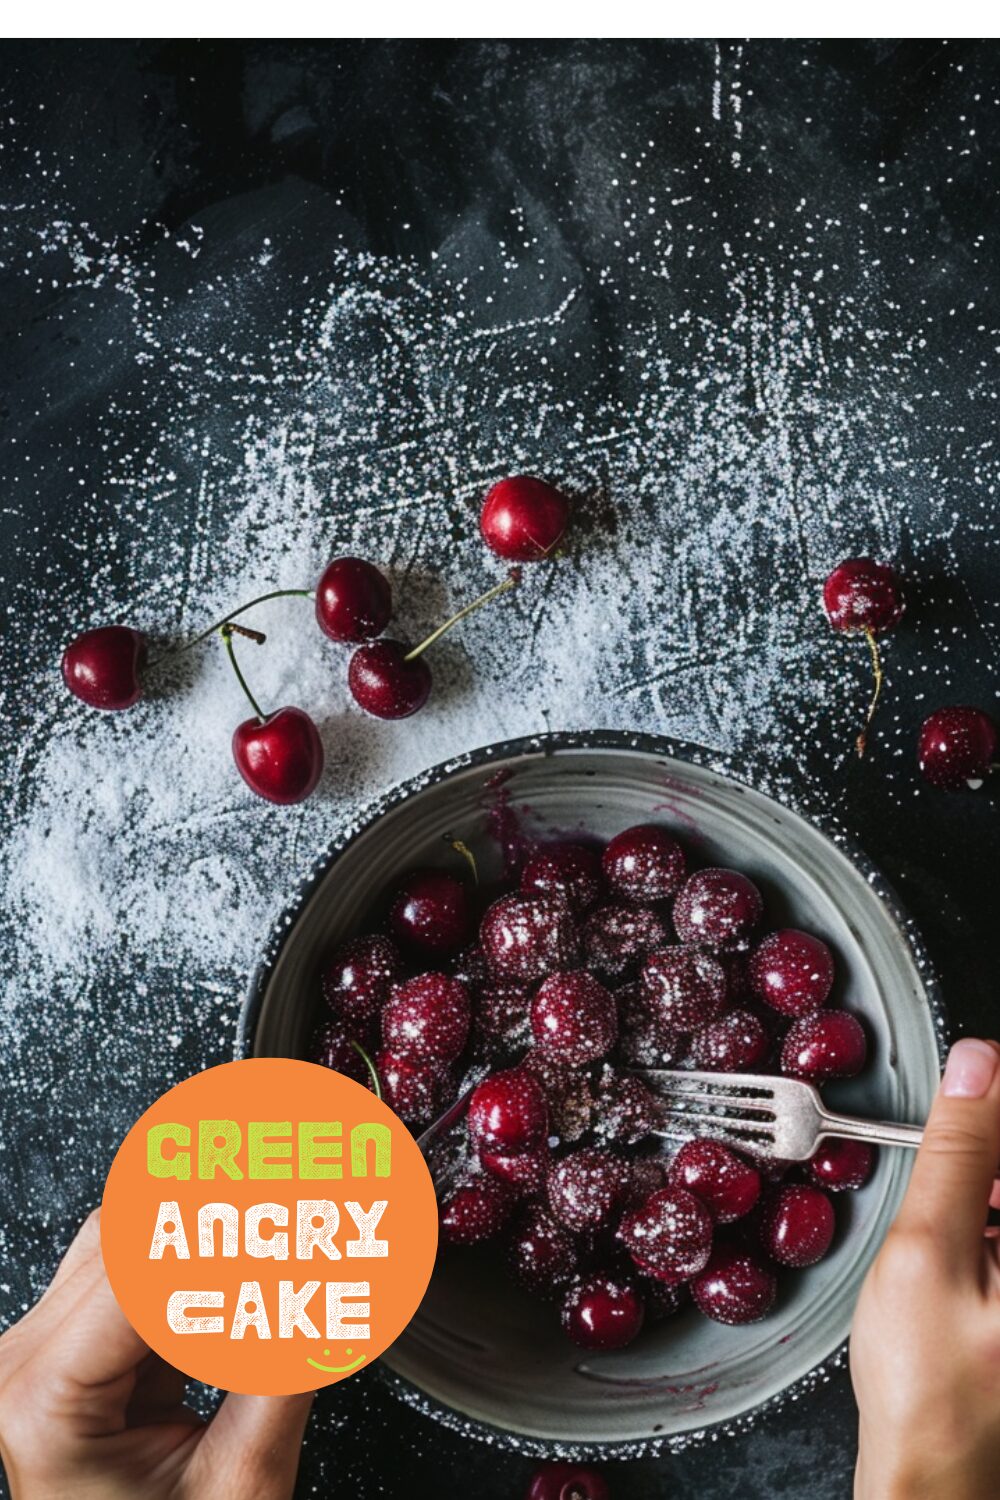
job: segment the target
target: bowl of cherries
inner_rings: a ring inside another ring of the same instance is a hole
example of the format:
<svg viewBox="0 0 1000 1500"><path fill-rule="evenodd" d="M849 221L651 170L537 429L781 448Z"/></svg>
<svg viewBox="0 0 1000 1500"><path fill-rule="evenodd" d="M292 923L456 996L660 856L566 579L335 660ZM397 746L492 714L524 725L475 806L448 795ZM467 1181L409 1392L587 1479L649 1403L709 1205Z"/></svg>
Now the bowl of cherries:
<svg viewBox="0 0 1000 1500"><path fill-rule="evenodd" d="M625 1454L686 1443L802 1390L841 1356L860 1282L901 1200L909 1165L902 1153L828 1139L809 1163L775 1163L698 1132L663 1136L659 1101L642 1072L670 1067L781 1074L814 1081L832 1107L871 1117L922 1120L938 1078L943 1026L934 983L913 929L880 876L843 838L746 783L706 752L662 739L599 731L490 746L427 772L383 798L361 825L323 854L273 931L243 1011L240 1051L320 1061L375 1087L417 1135L453 1105L454 1122L437 1139L441 1228L439 1263L419 1313L379 1365L399 1394L444 1422L536 1453Z"/></svg>

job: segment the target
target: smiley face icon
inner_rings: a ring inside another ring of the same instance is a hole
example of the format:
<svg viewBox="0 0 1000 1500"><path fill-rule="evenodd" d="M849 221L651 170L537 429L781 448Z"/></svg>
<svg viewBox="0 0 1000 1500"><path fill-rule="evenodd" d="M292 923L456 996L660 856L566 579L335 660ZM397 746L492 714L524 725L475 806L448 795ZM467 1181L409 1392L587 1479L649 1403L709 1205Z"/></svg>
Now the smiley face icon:
<svg viewBox="0 0 1000 1500"><path fill-rule="evenodd" d="M339 1366L326 1365L308 1357L307 1364L323 1373L348 1373L359 1367L366 1360L363 1354L353 1359L350 1363ZM328 1347L322 1350L324 1357L330 1357L331 1351ZM351 1348L346 1348L345 1354L349 1359L353 1352Z"/></svg>

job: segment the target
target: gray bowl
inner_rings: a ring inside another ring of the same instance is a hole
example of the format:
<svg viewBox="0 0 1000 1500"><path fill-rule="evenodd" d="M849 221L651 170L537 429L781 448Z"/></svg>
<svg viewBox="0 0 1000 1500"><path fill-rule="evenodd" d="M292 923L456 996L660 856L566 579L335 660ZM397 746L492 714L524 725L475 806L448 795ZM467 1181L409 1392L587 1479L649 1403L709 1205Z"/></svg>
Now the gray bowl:
<svg viewBox="0 0 1000 1500"><path fill-rule="evenodd" d="M363 823L324 854L277 925L251 986L241 1021L239 1052L265 1056L305 1056L317 1011L317 972L332 946L361 927L374 902L408 868L454 860L441 839L445 831L469 844L487 877L499 874L499 852L486 821L499 796L535 836L584 831L604 839L635 822L656 820L673 829L698 863L737 866L760 883L771 925L796 925L822 934L837 955L835 998L863 1018L873 1047L864 1076L825 1091L833 1105L873 1116L918 1121L925 1117L938 1077L944 1026L935 986L918 940L883 880L845 840L723 771L709 754L670 741L605 732L551 737L490 747L432 770L383 798ZM401 1397L470 1434L539 1454L628 1456L686 1444L722 1426L744 1427L752 1414L817 1382L842 1355L860 1283L902 1198L910 1165L904 1152L883 1151L874 1179L859 1193L839 1195L836 1247L818 1267L784 1276L774 1312L758 1325L727 1329L690 1312L647 1330L633 1346L615 1353L585 1354L566 1341L550 1311L512 1288L486 1253L443 1254L419 1313L379 1364Z"/></svg>

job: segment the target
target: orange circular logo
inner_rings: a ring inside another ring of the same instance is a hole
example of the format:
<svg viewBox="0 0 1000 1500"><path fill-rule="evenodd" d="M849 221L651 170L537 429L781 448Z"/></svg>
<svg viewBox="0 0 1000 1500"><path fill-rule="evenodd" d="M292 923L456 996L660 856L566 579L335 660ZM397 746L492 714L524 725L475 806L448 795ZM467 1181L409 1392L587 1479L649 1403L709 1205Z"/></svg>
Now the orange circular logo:
<svg viewBox="0 0 1000 1500"><path fill-rule="evenodd" d="M107 1179L101 1213L101 1248L110 1283L126 1317L154 1351L190 1377L234 1392L290 1395L333 1383L376 1360L400 1334L417 1309L431 1275L437 1245L437 1209L430 1174L411 1134L392 1111L364 1087L325 1067L284 1059L249 1059L207 1069L166 1092L133 1126L116 1155Z"/></svg>

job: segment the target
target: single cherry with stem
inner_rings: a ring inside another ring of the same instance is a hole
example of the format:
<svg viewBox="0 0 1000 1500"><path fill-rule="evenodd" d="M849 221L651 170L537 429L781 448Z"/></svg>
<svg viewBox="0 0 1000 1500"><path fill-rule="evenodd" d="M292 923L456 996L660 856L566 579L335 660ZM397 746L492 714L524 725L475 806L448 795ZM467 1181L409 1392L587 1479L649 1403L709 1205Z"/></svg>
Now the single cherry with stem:
<svg viewBox="0 0 1000 1500"><path fill-rule="evenodd" d="M515 587L520 582L520 569L513 568L506 579L454 614L416 647L394 640L384 638L362 646L352 655L348 670L348 686L358 705L375 717L391 720L407 717L418 711L427 702L432 686L432 674L422 654L457 623L495 598Z"/></svg>
<svg viewBox="0 0 1000 1500"><path fill-rule="evenodd" d="M145 635L131 627L112 625L86 631L67 646L60 661L64 683L71 693L92 708L108 711L121 711L134 705L142 695L141 677L147 661L148 644Z"/></svg>
<svg viewBox="0 0 1000 1500"><path fill-rule="evenodd" d="M319 579L315 594L316 619L322 631L332 640L343 643L357 643L373 639L381 634L388 624L392 613L392 594L389 582L379 570L367 561L351 557L341 557L330 562Z"/></svg>
<svg viewBox="0 0 1000 1500"><path fill-rule="evenodd" d="M875 713L883 682L881 659L876 637L894 627L902 617L905 605L897 573L890 565L862 557L845 560L828 575L823 587L823 603L830 623L835 630L846 633L863 633L870 649L875 684L863 727L855 742L858 755L864 756L868 732Z"/></svg>
<svg viewBox="0 0 1000 1500"><path fill-rule="evenodd" d="M540 561L552 556L564 533L569 519L570 502L563 493L543 480L530 476L513 476L495 484L485 497L480 516L480 530L485 543L499 557L516 562Z"/></svg>
<svg viewBox="0 0 1000 1500"><path fill-rule="evenodd" d="M263 644L265 637L260 633L227 621L220 629L233 670L255 714L237 727L232 738L232 752L238 770L250 789L264 799L280 805L290 805L306 799L316 787L324 766L324 752L315 722L299 707L287 706L266 716L252 694L236 659L232 637L235 632Z"/></svg>

